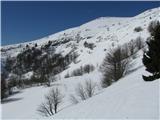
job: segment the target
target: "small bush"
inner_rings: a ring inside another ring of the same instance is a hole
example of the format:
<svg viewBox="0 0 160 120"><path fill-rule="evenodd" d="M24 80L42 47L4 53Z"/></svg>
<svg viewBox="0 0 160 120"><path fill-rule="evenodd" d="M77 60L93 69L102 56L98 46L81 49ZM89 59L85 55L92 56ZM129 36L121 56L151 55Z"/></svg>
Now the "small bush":
<svg viewBox="0 0 160 120"><path fill-rule="evenodd" d="M93 38L92 37L92 36L88 36L87 39Z"/></svg>
<svg viewBox="0 0 160 120"><path fill-rule="evenodd" d="M93 96L95 92L96 84L90 80L86 81L84 85L80 84L79 83L76 89L76 92L78 96L79 96L81 100L85 100Z"/></svg>
<svg viewBox="0 0 160 120"><path fill-rule="evenodd" d="M140 26L138 28L137 26L134 30L135 32L139 32L143 30Z"/></svg>
<svg viewBox="0 0 160 120"><path fill-rule="evenodd" d="M92 50L93 50L94 47L97 47L93 44L95 43L89 43L85 41L84 43L84 47L86 47Z"/></svg>
<svg viewBox="0 0 160 120"><path fill-rule="evenodd" d="M133 55L135 52L135 45L133 41L133 40L130 42L129 43L128 48L130 55Z"/></svg>
<svg viewBox="0 0 160 120"><path fill-rule="evenodd" d="M137 49L139 50L143 48L145 43L144 42L141 37L137 37L135 41Z"/></svg>
<svg viewBox="0 0 160 120"><path fill-rule="evenodd" d="M89 73L93 71L94 70L94 66L89 64L88 64L84 66L83 69L84 73Z"/></svg>
<svg viewBox="0 0 160 120"><path fill-rule="evenodd" d="M78 103L82 100L82 101L87 99L93 96L94 96L95 92L97 86L96 83L92 82L91 80L87 80L84 84L81 84L79 83L75 90L76 92L77 97L76 97L73 95L70 96L70 99L73 104L77 104Z"/></svg>
<svg viewBox="0 0 160 120"><path fill-rule="evenodd" d="M70 76L68 72L64 77L65 78L69 78Z"/></svg>
<svg viewBox="0 0 160 120"><path fill-rule="evenodd" d="M96 83L95 83L90 80L89 80L85 82L85 90L88 98L93 96L95 93Z"/></svg>
<svg viewBox="0 0 160 120"><path fill-rule="evenodd" d="M82 66L81 68L77 69L72 72L72 76L79 76L83 75Z"/></svg>
<svg viewBox="0 0 160 120"><path fill-rule="evenodd" d="M91 72L95 70L93 69L95 69L93 65L89 64L88 64L84 66L81 66L81 67L77 69L72 72L71 76L80 76L86 73L90 73ZM65 77L68 77L67 73Z"/></svg>

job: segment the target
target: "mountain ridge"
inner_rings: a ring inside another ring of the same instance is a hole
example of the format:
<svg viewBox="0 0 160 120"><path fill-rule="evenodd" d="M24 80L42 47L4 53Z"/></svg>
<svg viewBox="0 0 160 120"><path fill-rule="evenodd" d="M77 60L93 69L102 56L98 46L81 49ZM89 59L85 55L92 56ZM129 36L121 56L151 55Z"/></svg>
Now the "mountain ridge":
<svg viewBox="0 0 160 120"><path fill-rule="evenodd" d="M36 42L37 40L37 42L44 38L55 35L56 34L63 33L64 31L68 31L74 29L75 29L84 25L92 22L98 20L99 20L103 19L101 20L106 19L114 19L112 18L116 19L120 19L118 18L122 19L127 18L132 18L140 16L144 14L145 14L150 11L154 11L158 13L159 10L160 12L160 7L156 7L158 8L153 8L145 11L139 14L132 17L115 17L117 16L113 17L108 16L106 17L99 17L95 19L92 20L80 25L81 26L73 27L57 32L52 34L41 38L39 39L32 40L27 42L24 42L24 44L28 44L34 42ZM23 43L15 43L17 44L13 44L1 46L2 48L5 47L10 47L10 46L22 44Z"/></svg>

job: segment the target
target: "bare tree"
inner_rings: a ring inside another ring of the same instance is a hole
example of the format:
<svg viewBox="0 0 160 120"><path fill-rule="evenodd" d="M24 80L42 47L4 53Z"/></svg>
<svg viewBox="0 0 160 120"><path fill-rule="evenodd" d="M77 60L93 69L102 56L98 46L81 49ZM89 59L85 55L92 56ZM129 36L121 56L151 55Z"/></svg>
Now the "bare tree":
<svg viewBox="0 0 160 120"><path fill-rule="evenodd" d="M128 49L130 53L130 55L133 55L135 52L135 45L136 47L135 42L134 43L132 39L129 43Z"/></svg>
<svg viewBox="0 0 160 120"><path fill-rule="evenodd" d="M47 116L46 117L54 115L53 111L52 113L53 109L52 107L54 107L52 105L48 106L50 105L46 103L41 103L41 106L40 104L37 111L43 116Z"/></svg>
<svg viewBox="0 0 160 120"><path fill-rule="evenodd" d="M95 92L96 86L96 84L90 80L89 80L87 81L86 81L84 85L83 85L79 83L77 89L76 87L76 92L78 96L79 96L81 100L85 100L93 96Z"/></svg>
<svg viewBox="0 0 160 120"><path fill-rule="evenodd" d="M85 82L85 89L87 96L88 97L92 97L93 96L95 92L96 84L94 83L90 80L89 80Z"/></svg>
<svg viewBox="0 0 160 120"><path fill-rule="evenodd" d="M128 51L127 49L123 49L120 47L118 47L118 48L114 50L109 50L111 51L107 54L101 67L102 71L104 75L104 77L102 81L102 86L105 87L106 87L112 84L112 82L114 82L118 80L122 77L123 77L126 72L127 69L129 64L128 55Z"/></svg>
<svg viewBox="0 0 160 120"><path fill-rule="evenodd" d="M63 96L58 88L54 89L52 89L50 93L50 97L51 97L54 105L54 109L55 113L57 113L57 109L62 101L63 97Z"/></svg>
<svg viewBox="0 0 160 120"><path fill-rule="evenodd" d="M37 111L42 115L45 116L49 116L53 115L57 113L57 110L59 106L62 102L63 96L58 88L54 89L50 89L52 90L46 95L45 96L45 101L46 99L45 103L42 103L39 107Z"/></svg>
<svg viewBox="0 0 160 120"><path fill-rule="evenodd" d="M86 100L87 98L86 92L82 84L79 83L77 89L76 87L76 91L77 95L82 99L80 100Z"/></svg>

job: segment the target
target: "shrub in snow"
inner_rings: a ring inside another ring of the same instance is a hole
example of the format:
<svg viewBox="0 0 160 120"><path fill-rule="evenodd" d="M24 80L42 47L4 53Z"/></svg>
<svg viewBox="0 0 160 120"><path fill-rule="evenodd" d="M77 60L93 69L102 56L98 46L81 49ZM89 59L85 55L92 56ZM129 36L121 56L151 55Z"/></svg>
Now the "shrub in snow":
<svg viewBox="0 0 160 120"><path fill-rule="evenodd" d="M87 96L84 88L82 84L79 83L76 89L76 92L78 96L79 96L81 100L86 100L87 98Z"/></svg>
<svg viewBox="0 0 160 120"><path fill-rule="evenodd" d="M84 43L84 47L86 47L92 50L93 50L94 47L97 47L93 44L95 43L89 43L85 41Z"/></svg>
<svg viewBox="0 0 160 120"><path fill-rule="evenodd" d="M70 76L68 72L64 77L65 78L69 78Z"/></svg>
<svg viewBox="0 0 160 120"><path fill-rule="evenodd" d="M142 38L141 37L137 37L135 41L137 49L139 50L143 48L144 46L144 42Z"/></svg>
<svg viewBox="0 0 160 120"><path fill-rule="evenodd" d="M92 37L92 36L88 36L87 39L93 38Z"/></svg>
<svg viewBox="0 0 160 120"><path fill-rule="evenodd" d="M80 68L75 70L72 72L72 76L79 76L83 75L82 65Z"/></svg>
<svg viewBox="0 0 160 120"><path fill-rule="evenodd" d="M91 97L95 94L96 85L97 84L91 81L92 80L88 80L84 82L86 83L83 85L79 83L76 89L76 93L78 97L82 100L85 100Z"/></svg>
<svg viewBox="0 0 160 120"><path fill-rule="evenodd" d="M129 43L124 45L125 49L128 49L127 53L128 51L128 56L132 56L133 55L143 48L144 48L145 44L142 38L141 37L137 37L135 40L131 40Z"/></svg>
<svg viewBox="0 0 160 120"><path fill-rule="evenodd" d="M123 49L120 47L118 47L118 48L114 50L110 50L110 51L106 56L102 65L101 64L101 69L103 73L104 79L103 77L102 83L102 87L106 87L111 85L114 81L115 82L125 75L125 74L127 71L127 69L129 65L128 53L128 49Z"/></svg>
<svg viewBox="0 0 160 120"><path fill-rule="evenodd" d="M37 47L38 46L36 42L34 46Z"/></svg>
<svg viewBox="0 0 160 120"><path fill-rule="evenodd" d="M49 116L51 116L57 113L58 112L58 108L59 106L62 102L63 96L58 88L55 89L54 87L53 89L51 89L49 93L45 96L45 100L47 100L39 106L37 110L40 114L40 115L48 117Z"/></svg>
<svg viewBox="0 0 160 120"><path fill-rule="evenodd" d="M79 33L75 36L75 39L78 44L80 41L81 39L82 41L82 38Z"/></svg>
<svg viewBox="0 0 160 120"><path fill-rule="evenodd" d="M136 32L139 32L143 30L139 25L138 27L134 28L135 33Z"/></svg>
<svg viewBox="0 0 160 120"><path fill-rule="evenodd" d="M88 98L93 96L95 93L96 83L95 83L90 80L89 80L85 82L85 90Z"/></svg>
<svg viewBox="0 0 160 120"><path fill-rule="evenodd" d="M128 45L129 54L132 55L135 53L135 46L136 46L134 42L133 41L132 39L128 44L127 47Z"/></svg>
<svg viewBox="0 0 160 120"><path fill-rule="evenodd" d="M83 69L84 73L89 73L93 71L94 71L94 66L90 64L88 64L84 66Z"/></svg>
<svg viewBox="0 0 160 120"><path fill-rule="evenodd" d="M77 69L72 72L71 76L80 76L86 73L90 73L91 72L95 70L93 69L95 69L93 65L89 64L88 64L84 66L81 66L81 67ZM68 75L66 73L67 76L65 77L68 77Z"/></svg>

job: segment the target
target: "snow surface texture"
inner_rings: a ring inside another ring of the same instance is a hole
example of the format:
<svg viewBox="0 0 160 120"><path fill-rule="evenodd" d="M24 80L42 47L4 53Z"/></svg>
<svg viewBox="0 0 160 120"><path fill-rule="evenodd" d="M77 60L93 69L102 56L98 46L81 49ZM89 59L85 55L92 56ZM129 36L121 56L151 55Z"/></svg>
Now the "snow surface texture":
<svg viewBox="0 0 160 120"><path fill-rule="evenodd" d="M155 8L147 11L141 14L134 17L127 18L107 17L102 17L82 25L78 27L69 29L49 36L32 42L13 45L4 46L1 48L7 51L1 52L2 56L2 62L8 55L15 56L22 51L26 44L33 45L36 43L40 46L46 44L50 40L55 42L62 40L67 37L73 39L67 43L56 46L56 52L64 55L70 52L76 47L75 51L79 54L79 56L76 61L80 61L77 64L71 63L69 68L58 75L58 81L53 83L53 87L59 87L62 91L65 97L64 96L63 104L61 105L58 113L49 119L58 118L101 118L108 119L112 118L123 119L158 119L159 115L159 80L150 83L142 81L142 76L145 72L141 62L142 55L142 51L137 52L137 58L133 60L135 64L134 64L133 68L140 68L132 73L131 73L117 82L111 86L102 90L98 85L97 89L99 89L97 95L85 101L81 102L76 105L71 104L70 97L71 94L75 94L75 89L79 82L84 84L85 80L91 79L99 85L102 76L98 69L108 49L127 43L133 39L134 40L140 35L145 41L149 34L146 28L150 22L154 20L160 20L160 8ZM9 97L8 99L13 100L10 102L2 104L2 118L11 119L15 118L19 119L26 118L24 119L35 118L33 119L44 118L36 112L38 107L44 100L44 95L52 88L42 87L31 87L23 90L19 93ZM86 64L93 64L96 68L96 70L89 74L85 74L82 76L77 77L65 78L63 77L68 73L70 73L74 70ZM92 50L84 47L83 43L86 41L89 43L93 43L97 46ZM143 31L139 32L134 32L134 27L142 27ZM82 39L78 42L74 39L80 35ZM28 73L26 76L30 75L32 73Z"/></svg>
<svg viewBox="0 0 160 120"><path fill-rule="evenodd" d="M53 117L56 118L71 118L76 119L74 118L93 119L102 119L108 119L112 118L119 119L158 119L159 113L159 85L159 81L158 80L150 83L142 81L142 73L144 73L144 68L142 68L124 78L123 78L116 83L107 88L101 93L89 99L74 106L65 109L61 111Z"/></svg>

